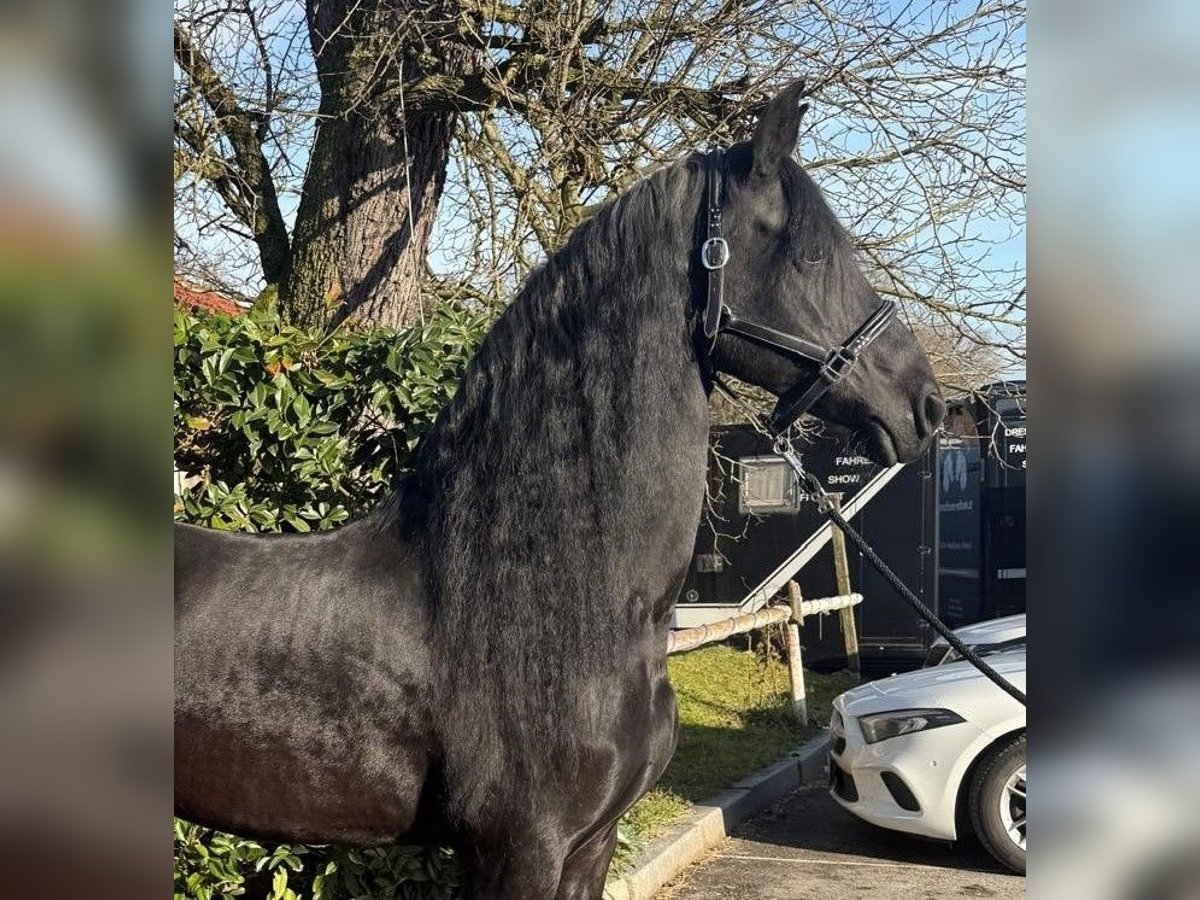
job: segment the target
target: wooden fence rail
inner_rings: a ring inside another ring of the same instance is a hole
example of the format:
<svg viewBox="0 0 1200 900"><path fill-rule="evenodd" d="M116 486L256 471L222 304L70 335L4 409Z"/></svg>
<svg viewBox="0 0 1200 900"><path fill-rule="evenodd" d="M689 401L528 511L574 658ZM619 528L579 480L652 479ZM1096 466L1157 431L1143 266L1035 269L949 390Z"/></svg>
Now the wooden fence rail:
<svg viewBox="0 0 1200 900"><path fill-rule="evenodd" d="M791 580L788 584L788 604L768 605L753 613L742 614L711 624L673 631L668 636L668 654L684 652L743 633L773 624L785 624L789 674L793 711L801 722L807 721L807 707L798 627L804 617L838 611L853 624L852 607L862 602L863 598L860 593L849 593L811 600L802 600L797 582ZM857 639L852 627L846 636L848 658L852 645L857 657Z"/></svg>
<svg viewBox="0 0 1200 900"><path fill-rule="evenodd" d="M710 624L671 632L668 639L668 654L684 652L711 643L723 640L733 635L743 633L769 625L786 622L791 618L792 612L789 606L777 605L764 607L756 612L741 615Z"/></svg>

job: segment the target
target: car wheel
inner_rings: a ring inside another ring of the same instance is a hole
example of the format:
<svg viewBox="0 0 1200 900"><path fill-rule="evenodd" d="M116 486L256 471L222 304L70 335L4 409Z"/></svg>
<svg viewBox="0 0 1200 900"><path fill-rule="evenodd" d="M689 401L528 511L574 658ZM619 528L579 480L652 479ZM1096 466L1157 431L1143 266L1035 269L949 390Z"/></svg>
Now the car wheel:
<svg viewBox="0 0 1200 900"><path fill-rule="evenodd" d="M1014 871L1024 873L1026 869L1026 737L1021 735L990 750L977 767L971 783L968 798L970 816L975 832L988 851L999 861Z"/></svg>

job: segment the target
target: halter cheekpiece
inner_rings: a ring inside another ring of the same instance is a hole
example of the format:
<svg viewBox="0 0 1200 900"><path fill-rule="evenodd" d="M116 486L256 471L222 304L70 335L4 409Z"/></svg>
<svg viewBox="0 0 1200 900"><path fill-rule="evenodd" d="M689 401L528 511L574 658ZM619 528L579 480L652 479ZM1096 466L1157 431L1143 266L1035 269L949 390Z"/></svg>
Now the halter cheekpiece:
<svg viewBox="0 0 1200 900"><path fill-rule="evenodd" d="M701 322L702 334L710 351L720 333L729 333L769 348L794 360L817 366L812 379L803 379L779 397L768 424L772 432L779 434L811 409L821 397L843 379L852 369L862 351L882 333L900 310L896 300L885 300L841 345L829 350L812 342L767 326L738 318L724 302L724 269L730 258L730 249L722 230L722 195L725 153L723 149L714 149L706 157L706 184L704 206L706 233L699 252L701 266L707 271L706 293Z"/></svg>

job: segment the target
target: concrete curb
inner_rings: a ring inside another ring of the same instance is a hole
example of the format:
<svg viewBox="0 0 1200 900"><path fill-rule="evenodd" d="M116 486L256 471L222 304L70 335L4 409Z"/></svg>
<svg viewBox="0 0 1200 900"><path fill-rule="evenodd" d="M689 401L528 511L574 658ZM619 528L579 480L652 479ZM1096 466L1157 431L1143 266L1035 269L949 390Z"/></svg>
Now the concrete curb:
<svg viewBox="0 0 1200 900"><path fill-rule="evenodd" d="M742 779L705 804L698 805L672 830L651 843L632 870L622 878L608 883L604 894L605 900L653 900L654 895L685 868L723 840L733 828L763 808L802 785L817 782L824 777L828 731L822 731L803 745L789 757Z"/></svg>

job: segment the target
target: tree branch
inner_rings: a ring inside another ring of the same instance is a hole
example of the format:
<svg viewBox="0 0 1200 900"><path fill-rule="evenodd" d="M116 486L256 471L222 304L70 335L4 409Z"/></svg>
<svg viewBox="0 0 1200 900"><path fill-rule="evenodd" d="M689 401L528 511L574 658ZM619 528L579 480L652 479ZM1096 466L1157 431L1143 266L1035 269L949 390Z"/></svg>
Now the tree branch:
<svg viewBox="0 0 1200 900"><path fill-rule="evenodd" d="M290 241L279 205L274 181L263 148L267 117L243 108L235 95L224 83L207 57L195 44L192 38L183 27L174 23L174 55L176 62L212 112L216 126L232 148L233 161L222 160L222 169L238 182L238 188L248 201L242 204L230 204L230 209L250 230L258 247L264 276L268 283L280 283L286 276L290 263ZM213 183L228 204L232 193L230 184Z"/></svg>

